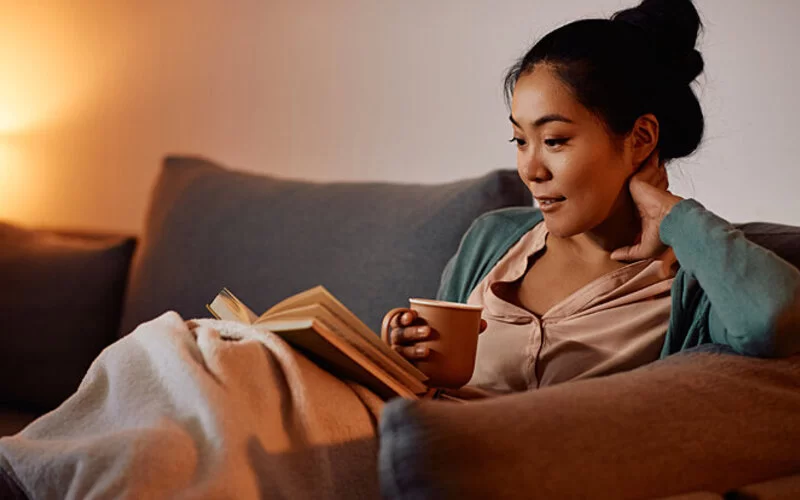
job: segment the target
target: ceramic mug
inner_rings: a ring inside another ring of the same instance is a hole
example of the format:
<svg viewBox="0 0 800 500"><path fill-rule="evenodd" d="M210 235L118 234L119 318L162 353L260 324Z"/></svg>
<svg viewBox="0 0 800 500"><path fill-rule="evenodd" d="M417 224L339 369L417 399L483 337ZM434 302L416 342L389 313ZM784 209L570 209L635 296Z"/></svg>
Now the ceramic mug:
<svg viewBox="0 0 800 500"><path fill-rule="evenodd" d="M466 384L471 378L474 370L478 339L480 333L482 306L471 305L421 298L409 298L410 309L416 311L419 318L431 327L431 338L416 344L429 347L429 357L414 363L419 369L429 377L429 387L457 389Z"/></svg>

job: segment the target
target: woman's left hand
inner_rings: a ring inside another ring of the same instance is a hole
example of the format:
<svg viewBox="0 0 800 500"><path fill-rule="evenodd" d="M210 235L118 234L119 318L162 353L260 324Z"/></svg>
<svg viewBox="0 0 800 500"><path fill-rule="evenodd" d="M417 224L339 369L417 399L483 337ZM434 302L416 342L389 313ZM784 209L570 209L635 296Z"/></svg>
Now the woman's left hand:
<svg viewBox="0 0 800 500"><path fill-rule="evenodd" d="M651 258L655 258L662 261L662 274L666 277L671 273L671 269L676 260L673 251L663 243L660 238L659 229L661 222L669 212L682 198L668 191L668 179L664 164L659 162L658 153L654 152L639 170L631 178L629 182L629 189L640 216L642 227L640 236L636 244L616 249L611 255L612 259L620 261L632 261Z"/></svg>

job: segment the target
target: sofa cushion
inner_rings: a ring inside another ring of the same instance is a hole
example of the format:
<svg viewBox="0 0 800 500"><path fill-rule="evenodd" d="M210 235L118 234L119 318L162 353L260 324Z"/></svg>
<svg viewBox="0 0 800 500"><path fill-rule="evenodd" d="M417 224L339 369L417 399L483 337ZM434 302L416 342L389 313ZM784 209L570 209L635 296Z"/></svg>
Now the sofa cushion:
<svg viewBox="0 0 800 500"><path fill-rule="evenodd" d="M205 159L186 157L168 157L153 193L142 239L134 264L121 330L124 335L140 323L173 309L186 318L208 316L205 306L225 286L258 313L288 296L321 283L376 331L386 310L406 304L409 296L434 297L441 272L470 223L483 212L507 206L531 204L530 194L513 170L495 171L478 178L436 185L373 183L318 183L284 179L229 170Z"/></svg>
<svg viewBox="0 0 800 500"><path fill-rule="evenodd" d="M800 269L800 227L772 223L760 222L750 222L752 223L737 224L736 226L743 231L748 239L774 252L779 256L796 267Z"/></svg>
<svg viewBox="0 0 800 500"><path fill-rule="evenodd" d="M8 407L0 406L0 437L8 436L16 434L41 415L41 412L37 412L13 409Z"/></svg>
<svg viewBox="0 0 800 500"><path fill-rule="evenodd" d="M119 324L122 299L135 240L131 238L86 238L62 236L42 231L35 231L0 223L0 322L0 402L44 411L54 408L76 390L91 362L107 344L114 340Z"/></svg>

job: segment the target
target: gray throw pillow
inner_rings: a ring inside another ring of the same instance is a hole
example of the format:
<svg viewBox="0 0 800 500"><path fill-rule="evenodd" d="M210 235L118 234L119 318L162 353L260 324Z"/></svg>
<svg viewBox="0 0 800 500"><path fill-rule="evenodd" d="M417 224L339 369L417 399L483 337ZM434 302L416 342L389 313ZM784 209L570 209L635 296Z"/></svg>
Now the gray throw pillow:
<svg viewBox="0 0 800 500"><path fill-rule="evenodd" d="M141 322L152 319L167 310L175 310L185 318L209 316L204 306L225 286L259 314L285 297L321 283L375 330L388 309L405 305L409 296L435 297L441 272L470 223L483 212L508 206L531 204L530 194L513 170L495 171L478 178L436 185L373 183L320 183L289 180L228 170L201 158L168 157L153 193L144 233L134 265L120 334L127 334Z"/></svg>
<svg viewBox="0 0 800 500"><path fill-rule="evenodd" d="M135 245L134 238L85 238L61 236L46 232L29 230L0 223L0 337L2 344L0 351L0 401L4 404L46 411L54 408L75 391L92 361L102 349L116 338L129 265Z"/></svg>

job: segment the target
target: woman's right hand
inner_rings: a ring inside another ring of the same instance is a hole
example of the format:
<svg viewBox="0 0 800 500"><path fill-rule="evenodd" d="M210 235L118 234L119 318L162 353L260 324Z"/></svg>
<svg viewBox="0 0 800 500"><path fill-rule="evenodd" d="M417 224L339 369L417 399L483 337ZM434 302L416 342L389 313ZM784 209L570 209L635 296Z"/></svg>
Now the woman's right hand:
<svg viewBox="0 0 800 500"><path fill-rule="evenodd" d="M411 362L423 360L429 356L430 350L427 346L419 345L419 343L438 338L436 332L426 323L424 319L419 317L417 312L408 308L395 308L388 312L383 319L381 333L382 339L390 345L392 349ZM480 334L487 329L487 322L481 318L480 327Z"/></svg>
<svg viewBox="0 0 800 500"><path fill-rule="evenodd" d="M408 308L397 308L388 312L383 319L381 336L383 340L389 344L393 350L411 362L423 360L429 356L429 348L418 344L431 338L432 330L423 319L419 318L417 312Z"/></svg>

